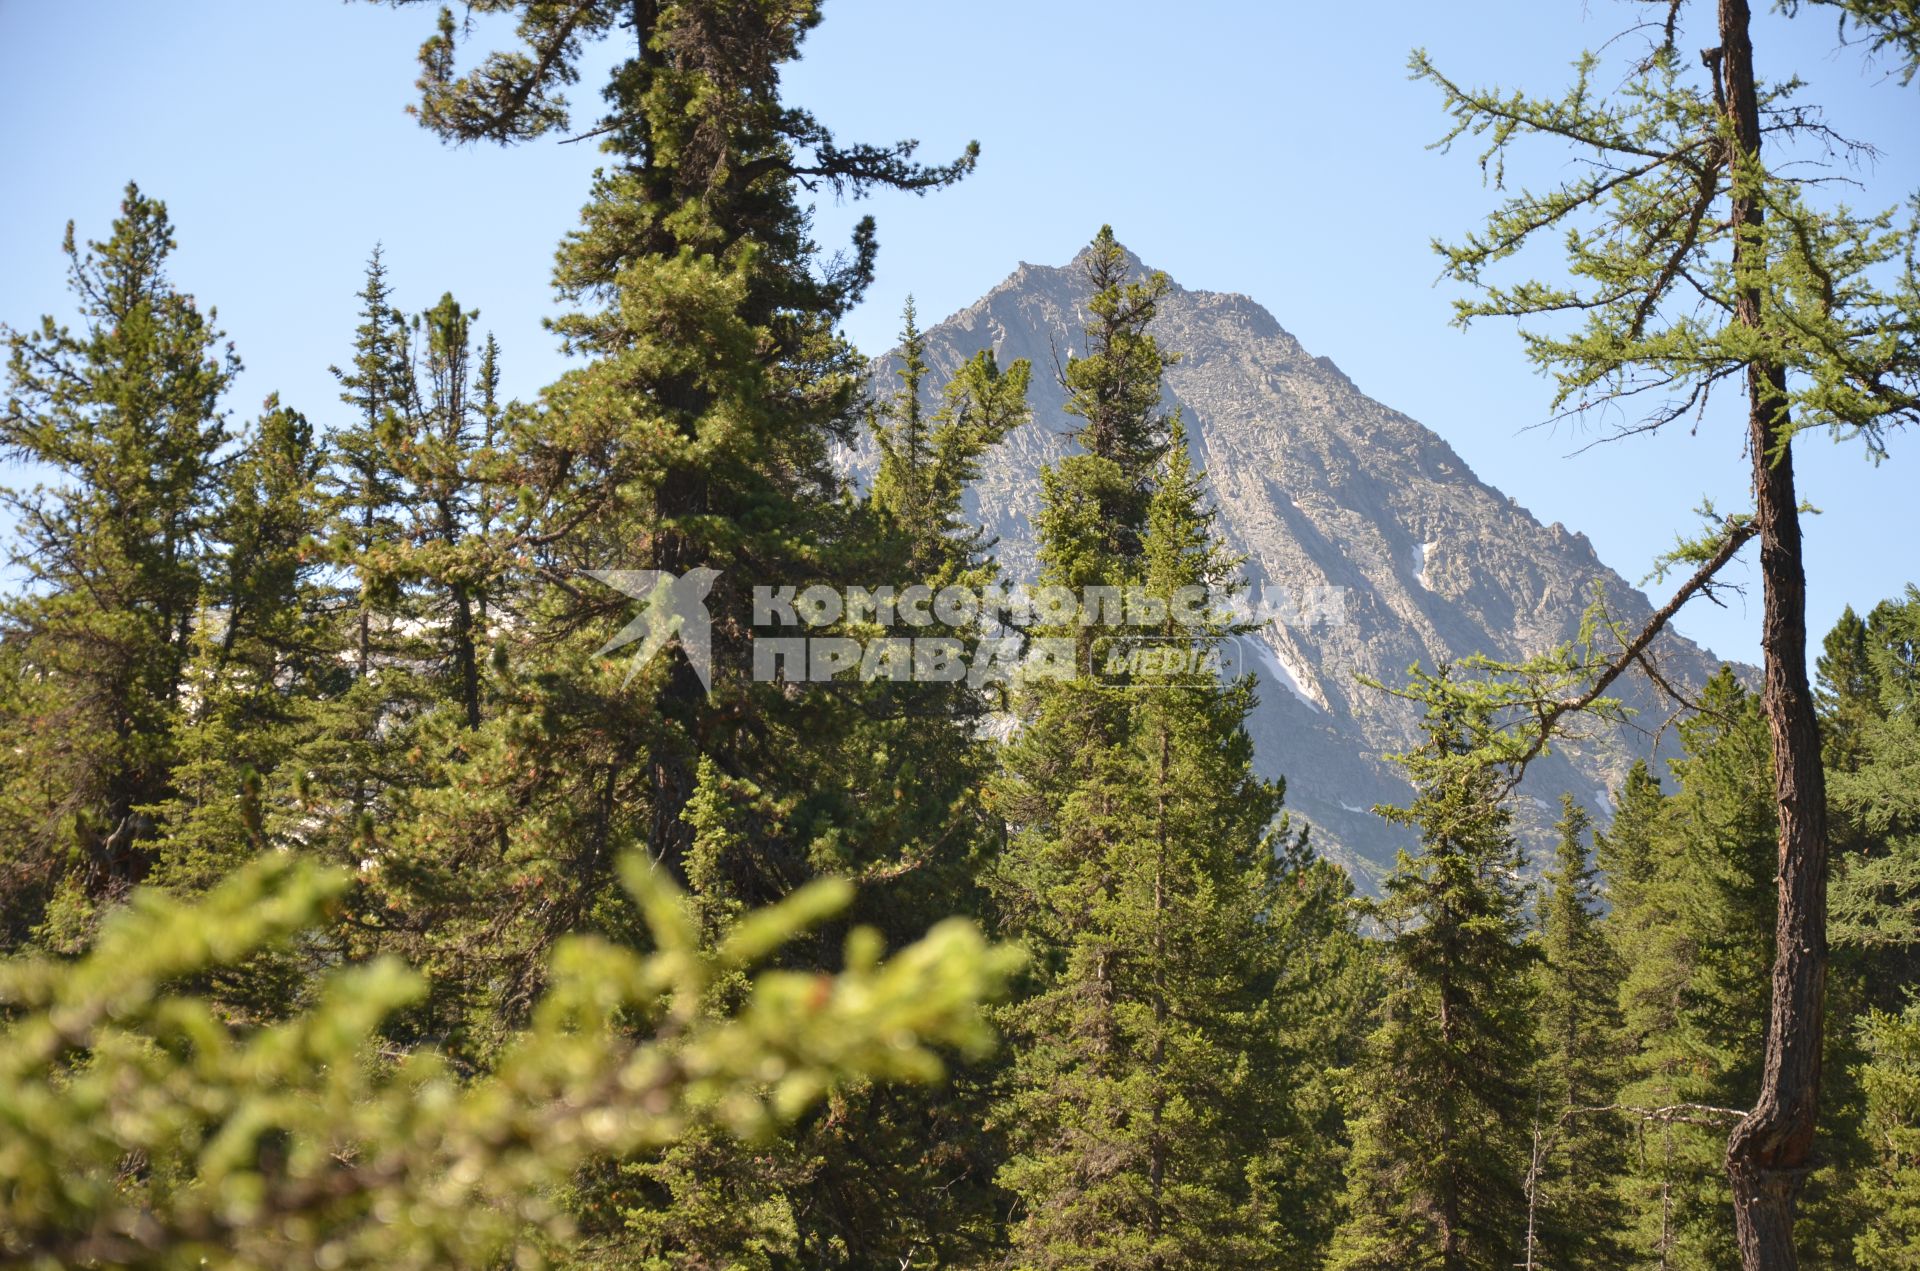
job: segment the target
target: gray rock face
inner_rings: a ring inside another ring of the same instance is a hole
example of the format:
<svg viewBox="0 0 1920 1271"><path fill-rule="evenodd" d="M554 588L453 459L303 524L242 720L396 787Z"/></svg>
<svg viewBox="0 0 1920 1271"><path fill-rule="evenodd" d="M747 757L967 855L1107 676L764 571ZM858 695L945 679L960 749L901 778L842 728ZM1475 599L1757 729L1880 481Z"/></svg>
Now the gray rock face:
<svg viewBox="0 0 1920 1271"><path fill-rule="evenodd" d="M1249 722L1262 772L1286 777L1289 808L1312 825L1317 844L1369 889L1411 837L1371 813L1374 804L1404 802L1410 791L1388 757L1416 742L1418 720L1410 705L1361 684L1359 676L1399 684L1412 663L1428 665L1476 652L1516 659L1571 638L1598 582L1615 616L1637 627L1651 612L1646 598L1598 560L1586 536L1540 523L1514 501L1481 481L1439 435L1364 395L1329 359L1313 357L1258 304L1241 295L1186 290L1174 285L1154 327L1163 348L1181 356L1165 377L1168 405L1180 408L1231 547L1245 555L1248 583L1298 597L1344 588L1344 620L1275 624L1253 638L1261 670L1260 705ZM1024 265L977 303L926 332L932 390L974 351L991 346L1003 366L1020 357L1034 362L1033 420L990 457L970 497L970 512L1000 540L996 553L1013 579L1032 577L1040 468L1067 453L1070 424L1056 370L1080 344L1088 288L1078 261L1062 268ZM1603 821L1607 795L1636 757L1653 754L1667 715L1650 686L1637 679L1621 693L1640 712L1630 726L1604 728L1535 762L1516 802L1521 831L1536 856L1547 848L1560 793L1568 790ZM1657 648L1661 670L1674 683L1698 686L1718 664L1709 653L1676 636L1662 636ZM874 457L864 449L844 456L856 477L869 473ZM891 392L896 362L882 357L873 370Z"/></svg>

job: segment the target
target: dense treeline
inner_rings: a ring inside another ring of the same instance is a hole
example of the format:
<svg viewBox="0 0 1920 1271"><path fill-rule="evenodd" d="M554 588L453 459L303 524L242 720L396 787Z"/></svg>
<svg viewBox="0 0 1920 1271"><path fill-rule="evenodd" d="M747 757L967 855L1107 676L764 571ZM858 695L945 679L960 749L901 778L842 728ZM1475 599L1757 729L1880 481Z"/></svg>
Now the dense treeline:
<svg viewBox="0 0 1920 1271"><path fill-rule="evenodd" d="M3 1265L1221 1268L1738 1268L1727 1142L1762 1081L1776 940L1776 758L1762 693L1727 669L1689 703L1674 761L1632 769L1599 826L1566 799L1552 860L1523 859L1499 766L1466 762L1498 728L1474 667L1435 669L1423 744L1402 758L1416 797L1380 814L1418 832L1375 897L1359 897L1252 767L1249 682L1103 669L1107 649L1144 635L1213 650L1240 633L1239 562L1222 545L1151 328L1166 279L1136 276L1107 228L1081 257L1092 299L1063 383L1075 453L1041 475L1040 583L1125 596L1153 622L1044 620L1027 634L1071 649L1066 674L985 680L854 674L796 684L756 673L754 585L984 587L999 573L961 498L981 456L1027 420L1031 367L979 350L936 392L911 308L891 384L873 385L836 326L873 275L872 221L837 255L811 241L807 191L936 190L974 164L919 165L912 145L846 146L779 96L779 74L819 15L809 3L514 4L524 47L456 77L453 18L423 48L421 121L450 140L523 141L567 124L564 87L589 41L627 32L598 129L609 158L555 264L573 369L529 402L502 397L503 350L452 294L410 312L377 249L358 283L359 325L340 334L339 401L228 412L238 355L167 267L175 233L163 204L132 185L105 239L66 241L76 315L11 333L1 444L39 483L10 493L17 583L0 612L0 1225ZM1920 1267L1920 606L1913 589L1835 627L1817 663L1819 733L1835 856L1817 1151L1797 1203L1804 1266ZM691 580L712 626L636 659L607 637ZM838 476L831 450L866 428L879 455L867 490ZM937 610L921 634L980 641L988 619ZM872 637L873 616L843 612L828 634Z"/></svg>

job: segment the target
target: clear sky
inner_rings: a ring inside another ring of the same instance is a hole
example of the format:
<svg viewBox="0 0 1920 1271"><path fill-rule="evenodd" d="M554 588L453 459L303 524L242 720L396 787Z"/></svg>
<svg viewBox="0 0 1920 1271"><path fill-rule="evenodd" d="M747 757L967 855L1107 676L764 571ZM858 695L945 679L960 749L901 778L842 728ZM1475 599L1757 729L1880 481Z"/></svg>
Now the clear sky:
<svg viewBox="0 0 1920 1271"><path fill-rule="evenodd" d="M866 210L880 218L880 278L848 330L869 353L886 349L909 291L929 322L971 302L1022 262L1063 263L1106 221L1143 258L1189 287L1245 292L1370 394L1436 429L1486 479L1547 520L1589 533L1605 561L1638 580L1704 494L1726 509L1744 506L1746 474L1737 417L1721 411L1688 432L1612 444L1569 458L1592 435L1539 428L1550 395L1501 326L1455 330L1429 241L1468 230L1492 203L1469 153L1428 151L1443 122L1433 90L1405 79L1408 50L1423 45L1458 79L1557 89L1578 50L1603 43L1646 8L1616 0L1387 0L1360 7L1287 0L830 0L789 92L847 139L921 138L937 160L977 137L984 149L979 172L954 191L819 209L820 236L831 245ZM372 244L383 242L402 305L419 310L451 289L504 343L509 389L529 396L565 365L542 327L552 246L574 220L597 156L590 144L447 150L403 115L433 7L387 8L335 0L0 0L0 117L6 120L0 220L0 319L18 326L68 309L58 244L66 220L99 238L129 177L168 202L181 238L174 278L219 313L248 366L234 407L247 413L272 389L322 423L340 412L328 367L346 359L361 264ZM1913 438L1895 438L1892 461L1873 469L1858 451L1813 436L1801 442L1803 494L1824 512L1808 524L1812 624L1816 640L1847 601L1864 607L1920 578ZM1836 43L1827 20L1766 18L1758 37L1762 72L1793 66L1838 123L1882 148L1854 201L1885 206L1920 188L1920 86L1904 89ZM1758 592L1724 610L1690 608L1680 626L1724 656L1757 660ZM591 121L599 82L590 70L576 92L581 122Z"/></svg>

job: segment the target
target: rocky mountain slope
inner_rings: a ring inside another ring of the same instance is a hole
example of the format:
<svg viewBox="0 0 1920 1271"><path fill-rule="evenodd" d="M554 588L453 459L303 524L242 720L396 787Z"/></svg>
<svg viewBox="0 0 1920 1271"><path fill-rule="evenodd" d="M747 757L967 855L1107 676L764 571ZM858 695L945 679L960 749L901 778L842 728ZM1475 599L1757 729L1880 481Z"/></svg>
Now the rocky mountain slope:
<svg viewBox="0 0 1920 1271"><path fill-rule="evenodd" d="M1409 791L1388 756L1415 741L1417 720L1410 706L1359 682L1362 676L1398 684L1409 667L1481 652L1508 659L1547 649L1571 637L1598 581L1617 616L1636 625L1650 612L1646 598L1598 559L1585 535L1540 523L1516 502L1480 480L1438 434L1368 397L1326 358L1314 358L1261 306L1241 295L1186 290L1176 285L1161 307L1155 334L1182 359L1165 377L1168 403L1181 409L1232 548L1246 555L1249 583L1298 597L1343 588L1345 620L1274 624L1257 636L1261 704L1250 722L1262 771L1287 777L1289 808L1312 824L1321 849L1345 863L1364 887L1376 880L1408 836L1370 813L1373 804L1404 801ZM1066 453L1069 426L1055 369L1078 346L1088 290L1078 261L1063 267L1023 265L978 302L927 331L933 390L967 355L990 346L1003 364L1032 359L1034 419L990 457L969 508L1000 541L998 555L1013 578L1031 576L1039 468ZM1529 846L1544 850L1561 791L1570 791L1597 816L1635 756L1652 753L1667 714L1648 685L1636 682L1623 693L1641 711L1631 726L1603 730L1534 764L1517 804ZM1679 683L1699 684L1718 663L1707 651L1670 635L1658 647L1662 671ZM855 471L870 469L872 454L854 452L846 460ZM892 385L892 362L883 358L873 368Z"/></svg>

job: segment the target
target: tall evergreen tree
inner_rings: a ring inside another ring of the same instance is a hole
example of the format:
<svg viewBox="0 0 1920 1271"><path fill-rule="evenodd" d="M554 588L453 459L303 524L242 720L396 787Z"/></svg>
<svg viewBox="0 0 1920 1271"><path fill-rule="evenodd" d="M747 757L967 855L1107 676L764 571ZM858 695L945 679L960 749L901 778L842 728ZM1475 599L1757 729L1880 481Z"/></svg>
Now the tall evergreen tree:
<svg viewBox="0 0 1920 1271"><path fill-rule="evenodd" d="M1629 961L1623 941L1624 915L1638 912L1643 891L1652 881L1658 863L1655 844L1665 796L1658 778L1645 760L1636 760L1612 799L1611 814L1604 829L1595 831L1595 862L1604 878L1604 890L1612 912L1606 928L1622 957Z"/></svg>
<svg viewBox="0 0 1920 1271"><path fill-rule="evenodd" d="M1684 757L1673 764L1678 789L1670 796L1631 790L1610 835L1617 861L1620 841L1644 835L1645 857L1635 887L1615 890L1611 925L1627 965L1620 998L1630 1052L1620 1103L1641 1110L1678 1109L1638 1126L1633 1164L1624 1184L1630 1243L1638 1257L1677 1268L1738 1267L1738 1252L1729 1244L1732 1198L1721 1163L1728 1110L1741 1108L1744 1087L1754 1081L1767 994L1763 968L1771 962L1772 871L1767 847L1773 831L1766 728L1755 698L1725 669L1704 690L1699 716L1680 725Z"/></svg>
<svg viewBox="0 0 1920 1271"><path fill-rule="evenodd" d="M1625 1257L1618 1238L1622 1223L1615 1186L1625 1155L1621 1122L1610 1110L1619 1074L1620 1025L1617 994L1623 968L1602 926L1598 877L1586 841L1591 820L1570 795L1563 795L1555 862L1547 874L1540 909L1540 952L1535 1008L1542 1050L1535 1080L1534 1144L1528 1175L1528 1265L1543 1267L1606 1268L1620 1265Z"/></svg>
<svg viewBox="0 0 1920 1271"><path fill-rule="evenodd" d="M1363 912L1386 933L1385 996L1378 1023L1346 1082L1353 1145L1347 1164L1344 1216L1326 1265L1348 1271L1430 1266L1456 1271L1513 1267L1524 1252L1527 1223L1524 1177L1529 1162L1530 1072L1537 1048L1530 973L1535 954L1526 930L1520 856L1491 771L1454 762L1469 732L1447 715L1429 717L1427 744L1404 759L1418 792L1410 807L1383 809L1383 814L1422 833L1419 855L1403 854L1383 883L1381 899L1363 903Z"/></svg>
<svg viewBox="0 0 1920 1271"><path fill-rule="evenodd" d="M405 436L401 416L411 408L417 395L405 318L393 301L382 250L377 244L366 265L351 367L332 369L341 386L341 400L355 412L350 424L333 432L332 443L338 461L336 553L340 563L352 572L357 594L352 643L356 672L364 680L379 650L378 612L384 600L390 609L394 575L390 560L399 536L399 522L409 496L394 468Z"/></svg>
<svg viewBox="0 0 1920 1271"><path fill-rule="evenodd" d="M1098 516L1108 528L1107 550L1123 557L1139 550L1138 536L1152 488L1156 462L1169 443L1168 420L1159 410L1161 374L1176 358L1162 352L1147 329L1171 283L1164 274L1155 273L1138 280L1129 277L1133 263L1108 226L1103 226L1082 258L1092 294L1089 304L1090 319L1084 329L1082 356L1070 360L1061 375L1067 390L1066 411L1081 421L1071 435L1088 454L1118 466L1118 484L1097 491Z"/></svg>
<svg viewBox="0 0 1920 1271"><path fill-rule="evenodd" d="M402 472L414 501L405 574L423 594L422 613L438 637L435 642L443 678L468 730L478 729L481 721L481 649L486 634L477 627L479 606L496 569L480 531L481 501L498 481L493 452L484 446L485 396L499 376L498 349L488 336L488 362L476 367L471 326L479 311L464 311L449 292L415 320L418 374L421 388L414 405L415 424L403 448Z"/></svg>
<svg viewBox="0 0 1920 1271"><path fill-rule="evenodd" d="M1837 941L1874 954L1881 1010L1898 1011L1903 1003L1888 995L1886 987L1907 982L1920 967L1920 829L1920 671L1920 589L1909 587L1902 599L1878 604L1864 623L1841 620L1829 642L1845 650L1822 665L1836 683L1827 715L1829 735L1847 748L1838 754L1832 781L1841 841L1852 849L1841 858L1833 889Z"/></svg>
<svg viewBox="0 0 1920 1271"><path fill-rule="evenodd" d="M1920 704L1920 590L1910 587L1901 598L1876 605L1864 622L1847 612L1827 642L1828 657L1822 661L1823 724L1836 753L1831 779L1837 844L1842 848L1832 886L1836 980L1851 1015L1836 1018L1836 1030L1858 1044L1838 1073L1859 1087L1862 1123L1838 1144L1836 1154L1855 1154L1854 1217L1860 1228L1850 1249L1862 1267L1914 1266L1920 1249L1914 1145L1920 1122L1920 1102L1914 1099L1916 1016L1912 986L1920 980L1920 802L1916 790L1916 706Z"/></svg>
<svg viewBox="0 0 1920 1271"><path fill-rule="evenodd" d="M17 525L12 558L25 584L3 611L5 736L0 747L8 869L5 889L9 944L41 925L47 942L63 949L86 936L96 903L119 896L150 869L155 808L173 794L174 736L203 590L216 572L217 487L230 431L220 404L240 365L207 311L174 286L166 268L176 240L165 206L129 184L108 240L78 246L70 223L64 247L80 322L77 330L47 316L35 330L8 332L8 397L0 421L0 445L9 457L48 475L45 483L6 494Z"/></svg>
<svg viewBox="0 0 1920 1271"><path fill-rule="evenodd" d="M1042 631L1074 650L1076 664L1031 686L1026 727L1011 746L995 797L1012 830L995 882L1000 919L1035 955L1034 990L1006 1015L1014 1053L999 1114L1013 1153L1000 1178L1019 1201L1010 1257L1017 1266L1165 1268L1255 1264L1272 1255L1281 1210L1299 1198L1274 1195L1275 1139L1290 1115L1273 993L1286 953L1272 924L1287 908L1285 888L1305 882L1312 863L1297 851L1275 855L1292 834L1279 814L1281 789L1254 777L1243 721L1253 702L1247 681L1223 685L1205 667L1158 678L1103 677L1095 673L1115 635L1105 616L1082 614L1080 623ZM1179 624L1175 596L1195 587L1222 593L1237 585L1237 561L1222 551L1178 422L1159 413L1162 355L1146 327L1165 280L1128 281L1125 254L1105 228L1084 260L1094 293L1087 354L1068 370L1069 406L1085 423L1076 435L1084 448L1046 473L1039 529L1044 585L1128 589L1159 604L1162 623L1139 630L1207 651L1231 633L1225 618L1202 613L1199 627Z"/></svg>
<svg viewBox="0 0 1920 1271"><path fill-rule="evenodd" d="M341 662L334 592L328 584L320 544L326 532L326 502L321 490L327 457L322 441L304 416L273 400L224 467L218 527L219 558L204 594L205 610L196 631L174 742L177 753L173 798L162 806L152 882L196 891L212 885L244 859L275 841L285 846L289 819L306 817L272 793L294 779L283 766L310 741L327 699L351 677Z"/></svg>
<svg viewBox="0 0 1920 1271"><path fill-rule="evenodd" d="M971 1262L998 1244L1004 1195L992 1184L1001 1145L984 1128L996 1061L957 1064L942 1090L863 1082L837 1092L796 1128L790 1148L746 1157L713 1137L677 1147L666 1167L641 1171L675 1195L671 1214L636 1212L636 1220L666 1238L691 1216L710 1225L698 1241L710 1247L759 1248L767 1258L786 1250L803 1265L855 1267L917 1261ZM986 349L959 364L936 396L928 392L924 345L910 305L904 319L897 391L877 394L868 419L880 455L859 542L842 546L862 559L858 575L894 587L904 608L912 604L910 588L981 590L998 575L981 533L963 514L962 497L981 456L1027 419L1028 362L1001 367ZM979 878L999 839L980 799L995 756L985 724L989 689L967 679L884 678L839 688L859 698L865 719L848 748L886 758L892 790L887 829L902 850L872 873L889 880L889 903L866 916L892 939L903 940L949 914L982 912ZM739 907L720 869L746 849L754 802L705 760L689 821L696 828L689 875L695 894ZM848 621L834 628L866 640L952 641L965 650L986 634L980 617L919 604L924 623Z"/></svg>
<svg viewBox="0 0 1920 1271"><path fill-rule="evenodd" d="M1872 1216L1851 1251L1864 1271L1904 1271L1920 1265L1920 1004L1910 1003L1898 1013L1873 1011L1862 1023L1865 1057L1860 1076L1866 1099L1865 1133L1872 1150L1872 1164L1860 1179L1861 1200Z"/></svg>
<svg viewBox="0 0 1920 1271"><path fill-rule="evenodd" d="M925 342L910 298L903 317L898 390L878 406L870 422L879 457L871 497L872 508L902 537L903 567L933 589L960 581L977 587L990 579L980 571L988 545L963 516L962 495L978 474L980 458L1030 417L1026 402L1031 366L1024 358L1001 370L991 350L981 350L956 369L943 386L940 409L929 414L923 392L929 369L925 360Z"/></svg>
<svg viewBox="0 0 1920 1271"><path fill-rule="evenodd" d="M873 511L843 496L828 450L858 425L862 361L834 328L873 276L873 222L856 225L850 253L829 258L815 245L806 195L818 189L857 199L877 189L933 190L967 173L976 152L935 167L913 161L914 145L842 145L809 113L782 100L781 73L821 17L815 3L587 0L560 8L534 0L484 0L475 9L514 16L520 48L489 54L464 73L454 63L467 33L448 13L422 50L420 121L450 141L524 141L566 126L565 87L597 40L629 43L606 81L607 113L593 129L608 159L557 259L554 281L566 309L553 326L578 362L511 426L509 546L514 572L488 602L510 611L497 625L481 727L377 837L383 924L424 934L449 995L463 1001L477 1057L536 1000L551 942L570 930L641 940L638 918L613 882L611 863L633 845L691 886L721 939L736 913L827 873L864 879L856 911L891 933L922 913L980 829L952 816L952 786L918 781L953 750L919 746L932 727L899 724L913 697L895 685L770 683L754 674L752 588L889 583L866 574L884 555ZM806 1125L757 1160L732 1143L714 1144L727 1163L647 1157L638 1189L616 1163L584 1181L577 1211L604 1257L722 1265L756 1257L894 1264L925 1236L965 1224L891 1217L867 1198L892 1188L938 1210L942 1197L888 1161L873 1165ZM635 617L632 599L583 575L604 570L663 573L706 592L712 662L678 640L643 667L604 654L606 639ZM866 1138L915 1144L923 1130L907 1121ZM837 957L826 940L788 950L796 962Z"/></svg>
<svg viewBox="0 0 1920 1271"><path fill-rule="evenodd" d="M1859 766L1863 744L1861 735L1870 719L1879 714L1880 683L1870 653L1868 624L1849 605L1823 640L1822 652L1816 662L1816 692L1825 744L1824 759L1831 771L1850 772Z"/></svg>

